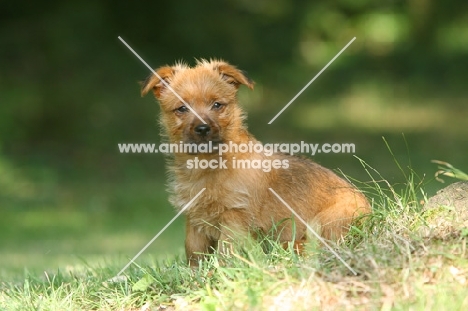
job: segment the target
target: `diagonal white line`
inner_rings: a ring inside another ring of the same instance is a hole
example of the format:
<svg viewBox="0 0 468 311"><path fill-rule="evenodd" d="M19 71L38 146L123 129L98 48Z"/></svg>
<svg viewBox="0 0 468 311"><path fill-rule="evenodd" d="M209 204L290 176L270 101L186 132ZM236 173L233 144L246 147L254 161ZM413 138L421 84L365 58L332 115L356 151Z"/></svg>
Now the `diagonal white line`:
<svg viewBox="0 0 468 311"><path fill-rule="evenodd" d="M159 79L164 85L166 87L171 91L172 91L175 96L182 102L194 113L197 118L205 124L207 124L196 112L182 97L178 95L172 87L155 72L144 60L140 57L138 53L131 48L119 35L118 38L135 56Z"/></svg>
<svg viewBox="0 0 468 311"><path fill-rule="evenodd" d="M347 48L351 45L351 43L357 38L355 37L334 57L311 81L308 82L306 86L301 89L298 94L291 99L289 103L285 105L285 107L267 124L272 124L276 118L278 118L280 114L284 112L312 83L320 76L333 61L335 61L338 56Z"/></svg>
<svg viewBox="0 0 468 311"><path fill-rule="evenodd" d="M324 239L320 236L302 219L285 201L271 188L268 188L297 218L314 234L316 238L322 242L342 263L355 275L357 275L357 274L354 269L350 268L352 267L347 263L328 245Z"/></svg>
<svg viewBox="0 0 468 311"><path fill-rule="evenodd" d="M181 214L194 202L196 198L201 195L202 192L206 190L206 188L204 188L193 198L178 212L176 216L171 219L150 241L134 256L126 266L121 269L121 271L115 276L117 277L125 271L142 253L160 236Z"/></svg>

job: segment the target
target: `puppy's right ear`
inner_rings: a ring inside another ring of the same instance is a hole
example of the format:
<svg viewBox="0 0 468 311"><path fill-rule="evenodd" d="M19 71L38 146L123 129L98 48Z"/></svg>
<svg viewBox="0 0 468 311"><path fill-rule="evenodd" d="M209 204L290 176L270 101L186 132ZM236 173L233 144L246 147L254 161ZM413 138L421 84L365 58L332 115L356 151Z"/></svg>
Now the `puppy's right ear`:
<svg viewBox="0 0 468 311"><path fill-rule="evenodd" d="M166 84L170 84L171 77L175 74L175 68L168 66L158 68L156 71L157 75L152 73L147 77L145 81L140 82L141 86L141 97L145 96L151 89L158 100L161 96L162 91L166 88ZM164 80L165 83L162 82L161 79Z"/></svg>

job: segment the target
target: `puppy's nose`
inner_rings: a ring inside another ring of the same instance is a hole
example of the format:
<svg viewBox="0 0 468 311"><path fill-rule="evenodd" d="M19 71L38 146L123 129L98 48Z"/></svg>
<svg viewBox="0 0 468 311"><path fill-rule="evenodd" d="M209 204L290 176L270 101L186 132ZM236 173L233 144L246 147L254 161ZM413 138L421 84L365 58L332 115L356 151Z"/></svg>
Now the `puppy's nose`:
<svg viewBox="0 0 468 311"><path fill-rule="evenodd" d="M201 124L197 126L196 126L194 130L196 134L200 135L201 136L205 136L209 133L211 129L209 125L207 124Z"/></svg>

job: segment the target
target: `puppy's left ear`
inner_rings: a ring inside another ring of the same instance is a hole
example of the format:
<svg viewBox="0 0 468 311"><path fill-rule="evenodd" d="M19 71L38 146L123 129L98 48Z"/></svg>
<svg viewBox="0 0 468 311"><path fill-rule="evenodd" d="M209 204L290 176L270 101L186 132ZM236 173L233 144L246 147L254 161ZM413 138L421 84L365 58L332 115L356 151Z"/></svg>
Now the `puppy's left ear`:
<svg viewBox="0 0 468 311"><path fill-rule="evenodd" d="M224 62L219 62L221 63L216 64L215 68L221 75L224 80L229 83L233 85L237 88L242 84L247 86L248 88L253 89L255 83L251 79L247 77L246 73L243 71L238 69L234 66Z"/></svg>
<svg viewBox="0 0 468 311"><path fill-rule="evenodd" d="M176 69L173 67L167 66L163 66L165 67L161 67L155 71L158 74L151 73L146 79L146 80L140 83L141 87L141 96L145 96L151 89L158 100L161 96L162 91L166 89L166 86L170 84L171 79L175 73Z"/></svg>

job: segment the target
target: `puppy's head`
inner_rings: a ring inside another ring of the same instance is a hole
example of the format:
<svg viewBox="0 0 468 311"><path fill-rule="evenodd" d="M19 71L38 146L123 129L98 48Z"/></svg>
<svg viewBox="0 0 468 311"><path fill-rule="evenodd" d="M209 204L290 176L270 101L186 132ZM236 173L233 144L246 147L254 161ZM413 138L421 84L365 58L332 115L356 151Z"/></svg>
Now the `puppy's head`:
<svg viewBox="0 0 468 311"><path fill-rule="evenodd" d="M196 143L197 144L211 142L215 144L225 141L236 141L243 128L243 113L237 102L237 91L241 83L252 89L254 84L242 71L224 61L214 60L200 60L194 68L181 63L171 66L162 67L156 70L157 75L152 73L142 84L141 93L143 97L151 90L160 103L162 115L161 121L170 140L174 142Z"/></svg>

